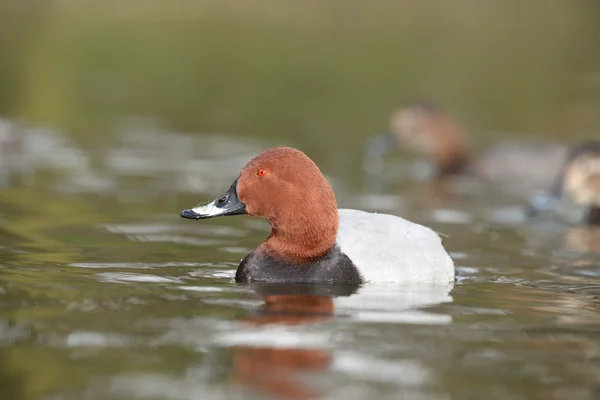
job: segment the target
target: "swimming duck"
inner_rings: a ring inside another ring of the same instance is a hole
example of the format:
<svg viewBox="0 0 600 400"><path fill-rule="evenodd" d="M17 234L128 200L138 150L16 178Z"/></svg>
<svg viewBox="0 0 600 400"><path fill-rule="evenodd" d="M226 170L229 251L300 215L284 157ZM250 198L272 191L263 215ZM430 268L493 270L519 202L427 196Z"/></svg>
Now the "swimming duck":
<svg viewBox="0 0 600 400"><path fill-rule="evenodd" d="M257 155L246 164L227 192L213 201L181 212L183 218L198 219L244 214L265 218L271 224L271 233L263 243L241 261L235 276L236 282L307 283L337 283L352 284L370 282L416 283L446 283L454 281L455 274L453 261L445 250L438 235L431 229L396 216L349 209L338 209L333 190L315 163L300 150L287 147L276 147Z"/></svg>
<svg viewBox="0 0 600 400"><path fill-rule="evenodd" d="M555 213L569 219L596 225L600 225L600 141L591 139L573 148L562 166L560 176L547 193L533 198L530 204L530 215L535 216L545 213Z"/></svg>
<svg viewBox="0 0 600 400"><path fill-rule="evenodd" d="M548 187L560 173L560 167L568 152L567 147L553 142L534 140L523 140L503 142L478 157L474 157L471 153L466 132L451 116L435 105L428 103L414 103L400 109L393 114L390 120L390 131L368 139L365 150L364 165L367 170L379 171L381 167L381 159L395 148L403 146L427 155L429 159L429 169L426 173L426 178L442 178L459 175L470 176L496 183L508 184L525 187L531 190Z"/></svg>
<svg viewBox="0 0 600 400"><path fill-rule="evenodd" d="M453 175L465 172L469 162L469 151L465 134L459 125L448 115L431 103L422 102L411 104L396 111L390 118L390 131L368 139L365 155L367 162L373 162L383 157L393 149L402 145L430 156L436 170L435 175L440 176Z"/></svg>

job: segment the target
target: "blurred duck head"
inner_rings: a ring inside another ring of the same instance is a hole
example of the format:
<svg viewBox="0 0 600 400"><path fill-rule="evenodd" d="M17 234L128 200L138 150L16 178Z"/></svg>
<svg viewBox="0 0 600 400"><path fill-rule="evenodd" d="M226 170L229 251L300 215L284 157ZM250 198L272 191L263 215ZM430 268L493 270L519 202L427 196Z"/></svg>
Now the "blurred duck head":
<svg viewBox="0 0 600 400"><path fill-rule="evenodd" d="M600 141L589 141L575 148L568 159L563 172L561 190L562 188L562 196L566 197L575 204L588 209L588 221L596 224L600 224Z"/></svg>
<svg viewBox="0 0 600 400"><path fill-rule="evenodd" d="M463 173L468 161L468 149L466 135L458 125L451 117L434 105L429 103L413 103L398 110L390 117L390 131L372 137L367 140L365 151L365 166L369 171L381 169L382 159L394 149L400 147L426 155L435 168L435 175L439 177L447 175Z"/></svg>
<svg viewBox="0 0 600 400"><path fill-rule="evenodd" d="M576 204L590 206L600 207L600 141L591 141L575 148L571 154L565 166L563 173L563 180L562 187L563 195L569 196Z"/></svg>
<svg viewBox="0 0 600 400"><path fill-rule="evenodd" d="M600 141L595 140L585 142L572 149L564 164L561 175L548 195L538 197L531 202L531 210L533 215L546 211L554 212L560 208L563 214L568 213L577 215L578 220L600 225Z"/></svg>

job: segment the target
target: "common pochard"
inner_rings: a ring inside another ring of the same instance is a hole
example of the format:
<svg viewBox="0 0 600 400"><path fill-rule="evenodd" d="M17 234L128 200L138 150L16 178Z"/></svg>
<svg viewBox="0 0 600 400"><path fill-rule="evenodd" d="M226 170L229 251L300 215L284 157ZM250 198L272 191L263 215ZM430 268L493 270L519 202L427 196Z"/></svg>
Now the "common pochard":
<svg viewBox="0 0 600 400"><path fill-rule="evenodd" d="M182 218L199 219L245 214L265 218L271 224L271 233L261 245L241 261L234 279L239 282L339 283L352 284L370 282L411 283L447 283L455 281L455 273L453 261L443 247L440 237L431 229L396 216L349 209L338 209L333 190L315 163L301 151L287 147L276 147L257 155L248 162L226 193L213 201L181 212Z"/></svg>
<svg viewBox="0 0 600 400"><path fill-rule="evenodd" d="M546 194L534 197L530 205L530 211L533 216L545 213L553 213L565 216L574 222L585 222L591 224L600 225L600 140L591 140L583 143L573 148L562 166L562 172L554 184Z"/></svg>
<svg viewBox="0 0 600 400"><path fill-rule="evenodd" d="M390 128L388 132L367 139L365 151L365 167L369 170L379 170L384 156L395 148L404 147L420 152L428 156L428 171L424 174L426 178L442 178L455 175L466 175L497 183L522 186L532 190L546 188L556 179L560 172L560 167L568 152L568 147L553 142L537 140L511 140L502 142L478 156L474 156L471 151L467 133L450 115L435 105L427 103L413 103L398 110L390 117Z"/></svg>

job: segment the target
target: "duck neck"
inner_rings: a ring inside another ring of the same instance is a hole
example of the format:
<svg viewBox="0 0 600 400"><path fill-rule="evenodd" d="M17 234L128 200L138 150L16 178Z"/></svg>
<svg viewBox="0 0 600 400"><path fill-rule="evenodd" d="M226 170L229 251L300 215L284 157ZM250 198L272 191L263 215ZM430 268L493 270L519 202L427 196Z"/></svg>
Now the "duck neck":
<svg viewBox="0 0 600 400"><path fill-rule="evenodd" d="M460 174L466 171L469 163L468 154L466 147L459 145L453 144L452 147L448 147L440 148L440 146L436 150L434 156L436 161L438 174L440 176L444 176Z"/></svg>
<svg viewBox="0 0 600 400"><path fill-rule="evenodd" d="M459 127L447 120L443 120L443 129L436 130L435 132L441 132L441 134L437 134L432 137L432 155L435 161L437 167L438 175L442 176L458 174L464 173L469 163L469 151L465 135Z"/></svg>
<svg viewBox="0 0 600 400"><path fill-rule="evenodd" d="M270 235L256 251L264 252L278 260L295 264L300 264L314 260L324 255L335 246L339 222L337 206L333 209L323 210L318 215L314 209L312 213L296 214L288 218L283 216L269 220L272 230Z"/></svg>
<svg viewBox="0 0 600 400"><path fill-rule="evenodd" d="M456 155L455 158L441 160L441 163L438 159L438 175L443 176L456 175L464 173L468 171L468 167L469 163L466 153L464 154Z"/></svg>

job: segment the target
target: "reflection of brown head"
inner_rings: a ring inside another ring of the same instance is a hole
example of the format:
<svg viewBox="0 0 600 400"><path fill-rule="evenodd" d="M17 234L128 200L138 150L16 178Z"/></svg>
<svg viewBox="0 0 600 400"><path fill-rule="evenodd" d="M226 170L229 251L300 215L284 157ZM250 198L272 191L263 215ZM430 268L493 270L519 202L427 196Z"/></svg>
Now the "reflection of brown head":
<svg viewBox="0 0 600 400"><path fill-rule="evenodd" d="M236 348L234 362L234 380L239 384L257 389L262 392L286 399L316 399L320 397L315 391L294 380L294 375L302 373L317 372L327 368L331 362L331 356L328 352L321 350L294 349L258 348Z"/></svg>
<svg viewBox="0 0 600 400"><path fill-rule="evenodd" d="M466 135L452 118L437 108L429 105L422 105L418 104L405 107L395 112L391 118L390 125L391 130L395 135L400 145L404 145L431 156L437 167L439 175L448 175L462 172L468 161L468 148Z"/></svg>
<svg viewBox="0 0 600 400"><path fill-rule="evenodd" d="M315 399L321 397L313 390L302 385L294 380L294 375L301 373L317 372L327 368L331 362L331 355L327 350L311 349L294 349L259 347L234 347L234 381L239 384L257 389L265 393L288 399ZM243 322L258 325L273 324L296 325L304 324L330 318L334 310L334 305L331 297L306 295L279 295L265 297L264 314L243 319Z"/></svg>

